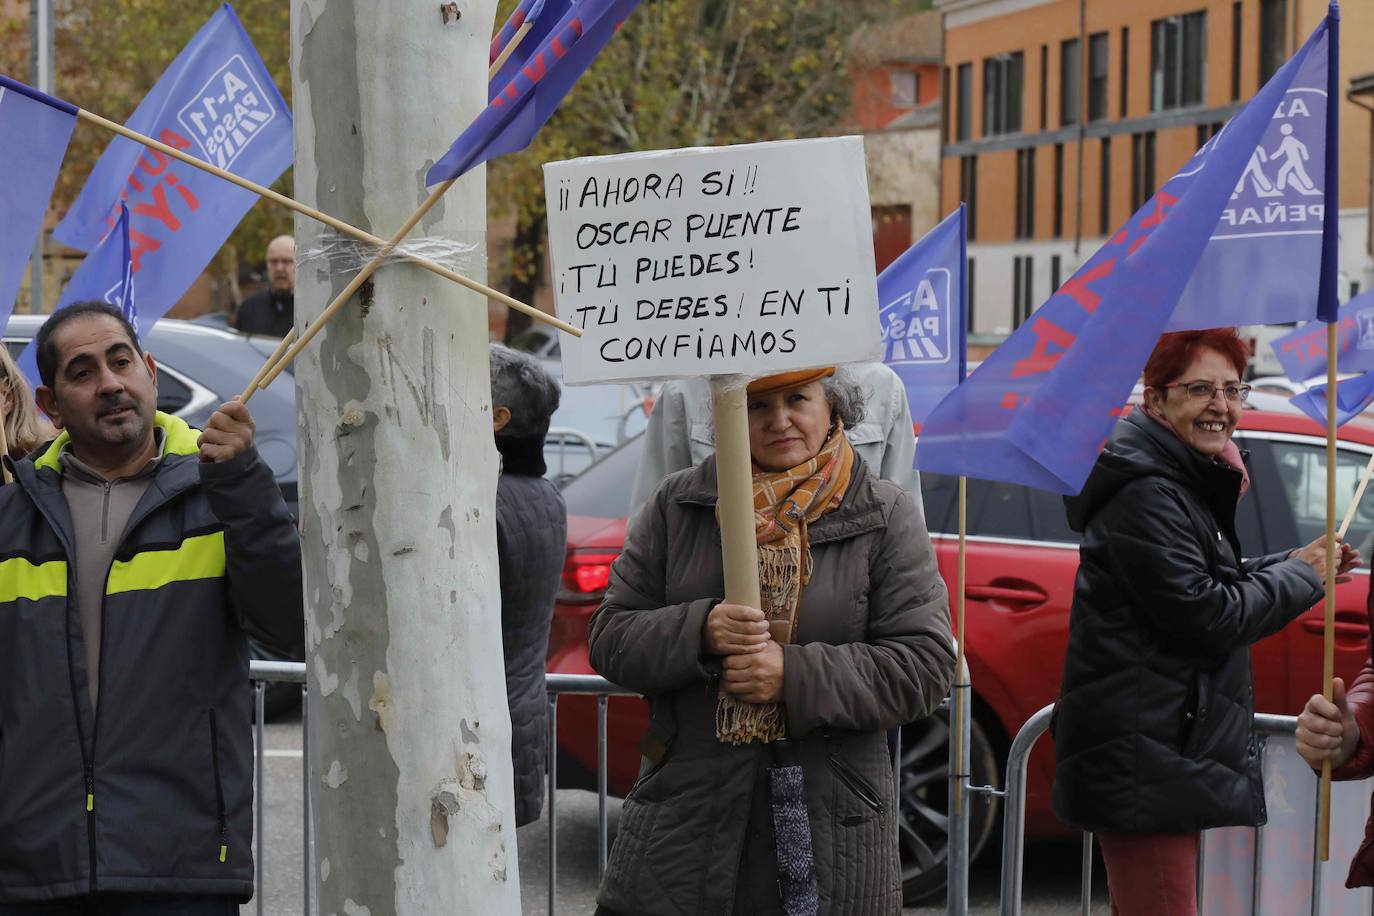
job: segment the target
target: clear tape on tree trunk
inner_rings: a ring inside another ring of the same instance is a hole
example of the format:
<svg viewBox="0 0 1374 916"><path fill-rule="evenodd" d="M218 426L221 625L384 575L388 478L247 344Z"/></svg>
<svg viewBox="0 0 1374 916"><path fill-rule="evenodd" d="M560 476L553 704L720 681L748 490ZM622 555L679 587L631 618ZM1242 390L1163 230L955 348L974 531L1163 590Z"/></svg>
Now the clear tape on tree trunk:
<svg viewBox="0 0 1374 916"><path fill-rule="evenodd" d="M408 237L383 259L382 266L421 260L429 261L466 276L484 273L487 266L484 233L472 232L470 241L444 237ZM324 268L331 272L355 273L370 263L381 250L380 246L345 236L332 230L326 230L297 248L296 263L298 269Z"/></svg>

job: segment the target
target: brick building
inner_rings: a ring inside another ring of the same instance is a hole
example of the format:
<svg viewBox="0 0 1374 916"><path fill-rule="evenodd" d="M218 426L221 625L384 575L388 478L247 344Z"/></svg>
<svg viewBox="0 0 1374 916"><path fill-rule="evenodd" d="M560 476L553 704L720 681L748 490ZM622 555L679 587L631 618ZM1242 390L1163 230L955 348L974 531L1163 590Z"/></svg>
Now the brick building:
<svg viewBox="0 0 1374 916"><path fill-rule="evenodd" d="M1282 65L1326 14L1326 0L1151 0L1147 3L1085 0L935 0L945 19L945 107L940 210L947 213L961 198L969 203L971 333L990 343L1020 325L1096 247L1182 165ZM1345 295L1374 281L1369 242L1370 114L1343 96L1340 102L1340 264ZM1371 70L1370 44L1374 36L1374 3L1345 3L1342 13L1341 85L1349 88L1353 75Z"/></svg>

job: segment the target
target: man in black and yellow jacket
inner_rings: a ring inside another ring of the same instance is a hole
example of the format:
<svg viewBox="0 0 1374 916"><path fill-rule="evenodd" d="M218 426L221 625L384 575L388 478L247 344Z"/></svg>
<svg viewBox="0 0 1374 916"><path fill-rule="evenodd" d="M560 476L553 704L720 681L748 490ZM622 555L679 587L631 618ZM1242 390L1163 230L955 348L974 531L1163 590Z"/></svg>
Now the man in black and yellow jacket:
<svg viewBox="0 0 1374 916"><path fill-rule="evenodd" d="M101 303L77 303L52 315L35 340L42 383L37 398L62 435L12 466L16 482L0 489L0 915L230 916L252 895L252 779L247 634L286 651L298 650L303 635L299 538L271 472L254 450L252 417L237 399L220 407L200 434L179 419L156 412L156 366L118 311Z"/></svg>

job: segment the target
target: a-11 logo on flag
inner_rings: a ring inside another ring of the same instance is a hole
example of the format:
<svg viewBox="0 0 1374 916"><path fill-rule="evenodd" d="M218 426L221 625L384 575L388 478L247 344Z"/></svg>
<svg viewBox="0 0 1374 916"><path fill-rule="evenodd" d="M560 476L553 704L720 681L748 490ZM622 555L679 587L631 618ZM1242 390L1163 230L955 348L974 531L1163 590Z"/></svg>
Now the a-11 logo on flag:
<svg viewBox="0 0 1374 916"><path fill-rule="evenodd" d="M233 54L203 85L193 100L180 109L176 119L200 149L205 159L221 168L228 168L251 143L261 130L277 117L277 113L242 54Z"/></svg>
<svg viewBox="0 0 1374 916"><path fill-rule="evenodd" d="M884 350L884 362L891 366L914 364L947 364L953 357L950 320L953 313L951 306L954 290L954 279L949 268L928 268L913 287L903 292L893 300L880 303L880 327Z"/></svg>
<svg viewBox="0 0 1374 916"><path fill-rule="evenodd" d="M1259 146L1254 149L1232 193L1230 206L1222 211L1214 240L1233 237L1280 236L1320 234L1324 212L1324 163L1321 156L1312 157L1311 150L1321 150L1325 121L1325 91L1315 87L1291 87L1273 115L1277 130L1272 126Z"/></svg>

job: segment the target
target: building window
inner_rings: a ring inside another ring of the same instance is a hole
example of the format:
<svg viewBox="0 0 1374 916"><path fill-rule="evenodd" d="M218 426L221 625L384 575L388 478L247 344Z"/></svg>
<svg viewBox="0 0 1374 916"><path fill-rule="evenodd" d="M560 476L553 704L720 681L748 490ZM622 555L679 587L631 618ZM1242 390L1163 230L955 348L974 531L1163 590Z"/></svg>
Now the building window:
<svg viewBox="0 0 1374 916"><path fill-rule="evenodd" d="M1108 115L1108 77L1109 35L1104 32L1089 36L1089 42L1087 118L1089 122L1104 120Z"/></svg>
<svg viewBox="0 0 1374 916"><path fill-rule="evenodd" d="M1031 238L1034 234L1035 176L1035 148L1018 149L1017 157L1016 211L1015 222L1015 234L1017 238Z"/></svg>
<svg viewBox="0 0 1374 916"><path fill-rule="evenodd" d="M983 132L985 136L1017 132L1022 129L1022 96L1024 56L1022 52L1014 52L984 59L984 90Z"/></svg>
<svg viewBox="0 0 1374 916"><path fill-rule="evenodd" d="M1040 80L1039 103L1039 124L1041 130L1049 130L1047 101L1048 97L1048 46L1043 44L1040 48Z"/></svg>
<svg viewBox="0 0 1374 916"><path fill-rule="evenodd" d="M1079 118L1081 83L1081 58L1079 40L1075 38L1061 42L1060 111L1060 126L1077 125Z"/></svg>
<svg viewBox="0 0 1374 916"><path fill-rule="evenodd" d="M969 155L960 157L960 198L966 206L966 228L967 238L970 242L976 238L977 194L978 177L977 173L978 165L977 156Z"/></svg>
<svg viewBox="0 0 1374 916"><path fill-rule="evenodd" d="M1202 11L1178 16L1165 17L1152 22L1151 100L1153 112L1199 105L1203 103L1205 92L1206 40L1206 12Z"/></svg>
<svg viewBox="0 0 1374 916"><path fill-rule="evenodd" d="M1061 256L1056 254L1051 257L1051 295L1058 291L1061 285Z"/></svg>
<svg viewBox="0 0 1374 916"><path fill-rule="evenodd" d="M1100 142L1099 210L1099 230L1101 235L1105 236L1109 235L1112 229L1111 216L1111 143L1109 137L1103 137Z"/></svg>
<svg viewBox="0 0 1374 916"><path fill-rule="evenodd" d="M916 71L904 70L893 70L888 72L891 92L891 107L896 108L915 108L919 98L919 75Z"/></svg>
<svg viewBox="0 0 1374 916"><path fill-rule="evenodd" d="M971 136L971 109L973 93L973 76L971 63L964 63L957 66L957 100L958 110L956 126L956 141L968 141Z"/></svg>
<svg viewBox="0 0 1374 916"><path fill-rule="evenodd" d="M1284 63L1286 59L1286 29L1288 14L1288 0L1260 0L1260 26L1259 83L1262 87Z"/></svg>
<svg viewBox="0 0 1374 916"><path fill-rule="evenodd" d="M1123 119L1127 118L1128 102L1129 72L1129 28L1123 27L1121 31L1120 66L1120 104L1119 117Z"/></svg>
<svg viewBox="0 0 1374 916"><path fill-rule="evenodd" d="M1235 0L1232 5L1231 77L1231 101L1239 101L1241 92L1241 65L1242 5L1241 0Z"/></svg>
<svg viewBox="0 0 1374 916"><path fill-rule="evenodd" d="M1198 150L1221 130L1225 122L1210 122L1196 125L1196 143Z"/></svg>
<svg viewBox="0 0 1374 916"><path fill-rule="evenodd" d="M953 89L950 76L950 69L947 65L942 72L942 103L941 107L942 135L942 144L948 144L951 139L950 125L952 106L952 100L951 96Z"/></svg>
<svg viewBox="0 0 1374 916"><path fill-rule="evenodd" d="M1013 330L1020 327L1030 316L1033 310L1033 260L1031 256L1014 256L1013 263Z"/></svg>
<svg viewBox="0 0 1374 916"><path fill-rule="evenodd" d="M1054 149L1054 190L1053 213L1053 237L1058 238L1062 237L1063 231L1063 183L1064 161L1064 144L1055 144Z"/></svg>
<svg viewBox="0 0 1374 916"><path fill-rule="evenodd" d="M1155 190L1155 132L1132 134L1132 200L1131 209L1133 213L1140 209L1153 195Z"/></svg>

